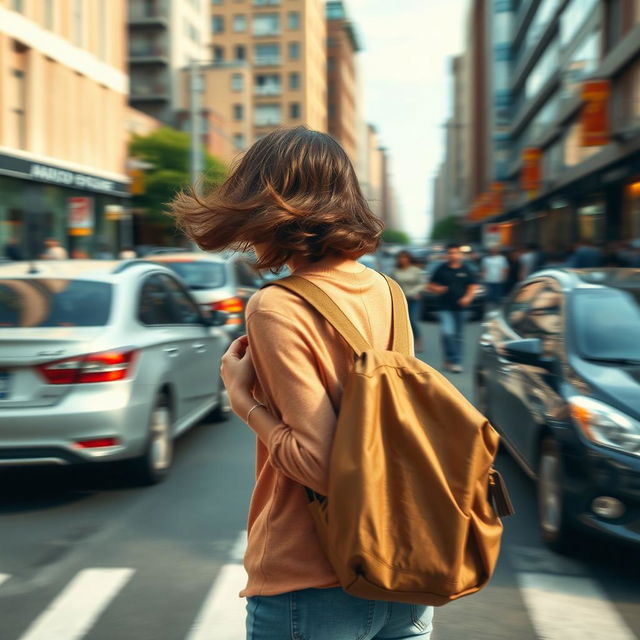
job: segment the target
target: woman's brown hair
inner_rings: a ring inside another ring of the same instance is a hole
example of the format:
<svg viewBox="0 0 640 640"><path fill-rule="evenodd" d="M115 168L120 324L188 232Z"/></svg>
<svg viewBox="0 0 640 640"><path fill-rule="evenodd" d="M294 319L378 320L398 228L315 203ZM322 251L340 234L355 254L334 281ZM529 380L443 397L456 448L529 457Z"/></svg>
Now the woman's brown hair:
<svg viewBox="0 0 640 640"><path fill-rule="evenodd" d="M342 147L330 135L300 127L275 130L253 144L222 185L201 198L192 192L180 193L171 204L170 209L178 224L202 249L215 251L230 247L240 249L261 244L261 255L256 266L260 268L277 268L283 265L294 255L303 256L312 262L328 255L337 255L354 259L377 249L383 227L382 221L372 213L362 194L352 164Z"/></svg>

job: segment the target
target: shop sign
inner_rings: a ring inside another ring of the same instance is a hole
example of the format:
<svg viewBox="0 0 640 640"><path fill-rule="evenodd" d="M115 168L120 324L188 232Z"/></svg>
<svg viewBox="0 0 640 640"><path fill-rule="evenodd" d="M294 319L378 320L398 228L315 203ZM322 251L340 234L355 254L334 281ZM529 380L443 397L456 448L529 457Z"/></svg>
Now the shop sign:
<svg viewBox="0 0 640 640"><path fill-rule="evenodd" d="M483 242L483 247L488 248L501 245L502 234L501 231L501 225L492 223L483 225L483 230L482 234Z"/></svg>
<svg viewBox="0 0 640 640"><path fill-rule="evenodd" d="M524 191L531 192L538 192L541 182L541 149L536 147L526 147L522 153L522 162L521 187Z"/></svg>
<svg viewBox="0 0 640 640"><path fill-rule="evenodd" d="M67 198L68 216L68 226L69 234L73 236L82 236L91 235L93 231L93 198L87 197L73 197Z"/></svg>
<svg viewBox="0 0 640 640"><path fill-rule="evenodd" d="M113 221L125 219L125 211L123 205L114 204L110 204L105 206L105 219Z"/></svg>
<svg viewBox="0 0 640 640"><path fill-rule="evenodd" d="M582 98L584 102L580 116L581 132L581 146L586 147L607 145L610 140L610 119L609 114L610 82L606 80L590 80L584 82L582 88Z"/></svg>
<svg viewBox="0 0 640 640"><path fill-rule="evenodd" d="M97 192L121 196L129 196L127 183L118 182L97 176L76 172L63 168L36 162L22 158L5 154L0 154L0 174L58 185L65 187Z"/></svg>

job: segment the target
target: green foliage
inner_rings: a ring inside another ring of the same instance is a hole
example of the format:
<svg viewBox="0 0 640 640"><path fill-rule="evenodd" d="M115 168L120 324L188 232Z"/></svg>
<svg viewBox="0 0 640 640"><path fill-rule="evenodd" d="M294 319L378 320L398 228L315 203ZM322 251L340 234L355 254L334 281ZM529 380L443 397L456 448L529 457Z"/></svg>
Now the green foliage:
<svg viewBox="0 0 640 640"><path fill-rule="evenodd" d="M385 229L382 234L382 241L386 243L397 244L401 244L406 245L410 243L410 238L408 234L402 231L393 229Z"/></svg>
<svg viewBox="0 0 640 640"><path fill-rule="evenodd" d="M463 240L463 229L460 217L452 215L442 219L434 225L431 235L431 240L446 240L454 242Z"/></svg>
<svg viewBox="0 0 640 640"><path fill-rule="evenodd" d="M154 166L144 171L145 192L132 198L132 207L146 209L150 220L171 224L171 220L165 214L167 203L171 201L176 192L190 185L189 159L190 155L190 138L188 134L168 127L162 127L145 136L134 135L130 143L129 155L149 163ZM205 171L202 185L205 190L222 182L226 174L225 166L220 160L203 151Z"/></svg>

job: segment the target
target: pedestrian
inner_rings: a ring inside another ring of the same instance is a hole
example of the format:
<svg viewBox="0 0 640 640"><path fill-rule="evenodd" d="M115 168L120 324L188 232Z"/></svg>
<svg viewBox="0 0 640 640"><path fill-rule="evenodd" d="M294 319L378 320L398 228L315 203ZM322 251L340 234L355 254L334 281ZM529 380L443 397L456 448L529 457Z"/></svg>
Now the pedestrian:
<svg viewBox="0 0 640 640"><path fill-rule="evenodd" d="M433 607L359 599L343 591L332 567L321 548L303 486L327 496L329 460L343 384L353 364L353 351L327 322L297 295L279 286L258 290L246 307L247 335L234 341L223 358L221 370L231 407L257 435L257 474L248 520L248 539L244 562L249 580L240 595L247 597L247 640L273 640L295 636L313 640L371 640L375 638L430 638ZM180 227L203 249L217 252L230 247L253 248L260 270L288 266L294 275L302 276L328 294L374 348L388 349L392 334L392 307L389 286L383 275L357 262L358 257L377 250L383 225L367 206L350 160L340 145L327 134L300 127L273 131L254 143L221 187L201 197L181 194L171 206Z"/></svg>
<svg viewBox="0 0 640 640"><path fill-rule="evenodd" d="M504 296L509 295L520 280L521 268L521 262L520 260L522 252L519 248L512 247L507 251L505 256L508 263L508 272L505 283Z"/></svg>
<svg viewBox="0 0 640 640"><path fill-rule="evenodd" d="M567 259L567 266L578 269L587 268L596 268L602 266L603 256L602 249L589 240L583 240L577 244L574 253Z"/></svg>
<svg viewBox="0 0 640 640"><path fill-rule="evenodd" d="M458 244L452 243L447 246L447 261L436 269L427 288L439 295L439 316L444 357L443 368L456 373L462 373L463 349L463 334L466 311L472 302L477 287L475 272L463 262L462 253Z"/></svg>
<svg viewBox="0 0 640 640"><path fill-rule="evenodd" d="M42 259L49 260L64 260L68 259L68 253L66 249L62 247L57 239L53 238L46 238L45 243L46 251L41 255Z"/></svg>
<svg viewBox="0 0 640 640"><path fill-rule="evenodd" d="M19 261L24 260L24 255L20 246L16 238L10 238L5 246L4 252L5 257L9 260L15 261Z"/></svg>
<svg viewBox="0 0 640 640"><path fill-rule="evenodd" d="M538 245L534 242L530 242L526 244L525 249L520 256L519 260L520 264L520 270L519 277L520 281L524 280L541 266L542 259Z"/></svg>
<svg viewBox="0 0 640 640"><path fill-rule="evenodd" d="M501 302L504 293L506 280L509 272L509 264L505 256L501 254L498 246L494 245L489 248L489 253L482 259L481 266L481 272L483 280L487 290L487 301L494 306L498 306Z"/></svg>
<svg viewBox="0 0 640 640"><path fill-rule="evenodd" d="M395 266L392 275L401 287L407 300L410 321L413 334L416 353L423 352L423 345L419 323L420 323L420 316L421 294L426 288L426 278L423 271L415 262L412 255L409 251L404 250L397 253Z"/></svg>

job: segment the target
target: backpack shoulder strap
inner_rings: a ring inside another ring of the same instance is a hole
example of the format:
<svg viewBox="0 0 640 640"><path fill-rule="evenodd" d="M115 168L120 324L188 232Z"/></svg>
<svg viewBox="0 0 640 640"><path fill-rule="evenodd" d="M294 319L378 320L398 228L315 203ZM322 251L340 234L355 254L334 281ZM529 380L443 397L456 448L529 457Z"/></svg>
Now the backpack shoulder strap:
<svg viewBox="0 0 640 640"><path fill-rule="evenodd" d="M411 344L409 330L409 324L405 308L405 297L399 285L392 279L385 274L382 274L386 280L390 289L392 299L393 315L393 350L406 355L410 355Z"/></svg>
<svg viewBox="0 0 640 640"><path fill-rule="evenodd" d="M314 308L330 323L349 345L358 357L371 347L358 330L334 301L319 287L303 277L292 275L263 285L263 288L269 286L279 286L287 289L295 293L305 300Z"/></svg>

